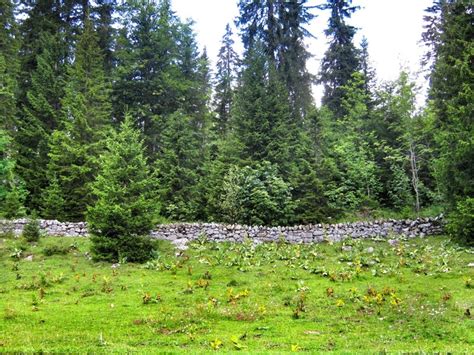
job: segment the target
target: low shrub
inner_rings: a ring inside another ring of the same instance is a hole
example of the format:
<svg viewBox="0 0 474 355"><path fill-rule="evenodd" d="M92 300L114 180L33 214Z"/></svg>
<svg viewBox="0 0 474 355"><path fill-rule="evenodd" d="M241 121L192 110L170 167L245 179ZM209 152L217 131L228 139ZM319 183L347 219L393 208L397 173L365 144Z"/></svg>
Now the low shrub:
<svg viewBox="0 0 474 355"><path fill-rule="evenodd" d="M41 235L40 228L38 220L34 217L32 217L27 223L24 228L22 233L22 237L28 242L38 242L40 238Z"/></svg>
<svg viewBox="0 0 474 355"><path fill-rule="evenodd" d="M69 246L55 245L51 245L45 247L42 252L45 256L61 255L65 255L69 253L70 249L70 247Z"/></svg>
<svg viewBox="0 0 474 355"><path fill-rule="evenodd" d="M97 235L91 237L92 244L92 250L95 260L99 261L116 262L125 260L129 262L133 262L142 263L153 258L154 252L156 247L154 242L150 237L144 236L120 236L113 238Z"/></svg>

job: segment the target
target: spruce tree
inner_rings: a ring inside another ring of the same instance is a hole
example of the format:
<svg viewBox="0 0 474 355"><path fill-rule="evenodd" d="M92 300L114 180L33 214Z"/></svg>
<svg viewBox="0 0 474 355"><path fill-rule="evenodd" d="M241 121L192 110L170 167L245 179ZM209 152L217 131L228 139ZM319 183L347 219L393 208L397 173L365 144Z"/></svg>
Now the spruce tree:
<svg viewBox="0 0 474 355"><path fill-rule="evenodd" d="M124 259L134 262L144 262L152 256L153 246L147 235L158 220L159 203L156 197L156 190L155 179L151 172L145 156L143 143L137 130L133 128L134 124L131 117L127 116L122 124L119 132L111 134L106 141L106 149L100 159L98 175L92 185L95 203L88 208L87 217L88 227L92 237L92 250L96 259L114 262Z"/></svg>
<svg viewBox="0 0 474 355"><path fill-rule="evenodd" d="M11 218L22 217L25 213L24 202L26 195L22 180L15 174L15 165L16 163L13 157L12 144L12 140L7 131L3 129L0 129L0 217L5 218Z"/></svg>
<svg viewBox="0 0 474 355"><path fill-rule="evenodd" d="M366 37L363 37L360 44L359 63L359 70L363 76L363 87L367 100L366 104L369 111L371 111L375 105L374 98L374 93L376 82L376 76L375 69L371 66L368 50L368 42Z"/></svg>
<svg viewBox="0 0 474 355"><path fill-rule="evenodd" d="M328 23L328 28L324 31L329 40L329 46L322 60L319 82L324 85L324 95L322 101L323 104L328 106L330 110L334 113L336 118L342 117L345 113L342 104L342 99L344 95L344 88L350 83L353 73L359 68L358 52L353 43L353 38L356 32L355 27L348 25L345 21L359 8L356 6L351 6L352 0L326 0L328 2L318 7L323 10L329 10L331 13Z"/></svg>
<svg viewBox="0 0 474 355"><path fill-rule="evenodd" d="M2 119L0 129L7 129L11 135L16 128L18 118L17 113L16 101L18 96L18 86L19 62L18 54L19 44L17 26L14 16L14 4L9 0L1 0L0 3L0 116Z"/></svg>
<svg viewBox="0 0 474 355"><path fill-rule="evenodd" d="M199 182L203 166L203 157L199 149L201 143L200 142L199 132L196 128L193 122L193 117L182 112L178 111L167 117L167 125L163 132L162 145L162 153L160 159L156 162L159 173L160 189L160 196L163 207L163 215L173 220L186 221L195 220L200 212L200 202L201 198L199 188Z"/></svg>
<svg viewBox="0 0 474 355"><path fill-rule="evenodd" d="M239 64L239 58L233 47L234 41L232 37L233 33L229 24L226 25L225 33L221 41L222 45L219 51L216 67L216 72L214 78L214 95L213 104L215 108L216 118L216 123L214 128L221 137L226 135L230 118L237 76L237 71Z"/></svg>
<svg viewBox="0 0 474 355"><path fill-rule="evenodd" d="M114 116L121 118L127 110L134 116L138 128L143 131L148 155L152 160L156 160L160 150L161 133L165 125L165 117L179 109L184 100L181 82L183 78L178 62L183 59L178 57L179 30L180 24L178 19L172 10L170 0L165 0L158 3L142 0L125 3L122 9L122 26L117 41L117 68L115 72L113 99L114 103Z"/></svg>
<svg viewBox="0 0 474 355"><path fill-rule="evenodd" d="M474 46L472 39L474 35L474 11L472 3L467 1L444 0L446 1L435 1L433 6L428 9L427 26L424 36L425 42L429 46L428 59L431 63L432 71L430 75L430 89L429 96L433 103L435 116L436 138L438 146L438 158L436 162L437 179L447 201L452 208L459 201L474 196L474 168L472 162L474 158L474 126L473 122L474 112L473 92L474 72L472 62Z"/></svg>
<svg viewBox="0 0 474 355"><path fill-rule="evenodd" d="M58 185L62 195L57 198L62 198L63 204L62 214L58 218L69 220L82 220L87 206L92 202L89 185L93 180L96 173L96 160L103 148L101 142L107 132L107 126L111 121L110 85L104 76L103 57L98 45L98 40L90 21L86 21L86 25L78 43L75 62L69 69L65 95L62 101L63 121L62 127L54 132L50 140L50 147L48 169L48 173L51 183L43 196L46 200L49 193L57 194ZM50 211L45 210L45 214L51 214Z"/></svg>
<svg viewBox="0 0 474 355"><path fill-rule="evenodd" d="M26 183L26 187L29 193L27 203L29 209L39 210L41 206L41 194L48 184L46 173L47 166L49 159L48 155L49 149L48 144L50 136L54 130L58 128L61 120L61 100L64 94L64 67L56 65L62 56L62 48L58 37L45 32L41 35L40 40L43 49L36 59L37 67L29 75L28 83L29 88L24 103L20 102L22 108L21 119L18 123L18 131L15 135L15 139L18 146L18 173Z"/></svg>
<svg viewBox="0 0 474 355"><path fill-rule="evenodd" d="M300 1L294 0L287 1L279 0L239 0L240 15L235 22L240 29L244 46L247 51L251 50L255 45L263 46L264 51L270 60L274 62L284 83L290 99L290 106L293 118L301 125L312 103L311 92L312 77L306 69L306 62L311 57L304 44L304 40L311 35L305 27L314 17L311 13L307 0Z"/></svg>

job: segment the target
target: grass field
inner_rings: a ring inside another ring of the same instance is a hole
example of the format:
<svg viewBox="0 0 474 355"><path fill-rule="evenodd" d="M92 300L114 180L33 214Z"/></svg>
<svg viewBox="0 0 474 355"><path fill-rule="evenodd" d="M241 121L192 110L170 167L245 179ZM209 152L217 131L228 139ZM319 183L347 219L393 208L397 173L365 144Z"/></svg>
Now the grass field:
<svg viewBox="0 0 474 355"><path fill-rule="evenodd" d="M242 244L209 244L202 240L191 245L190 249L178 256L167 242L159 242L160 251L155 260L144 265L95 263L88 257L89 239L44 237L37 245L30 245L19 239L0 239L0 352L136 352L147 353L170 352L260 352L325 351L348 352L377 351L433 351L474 353L474 268L467 265L474 262L474 251L462 248L442 237L398 241L395 246L383 240L350 241L306 246L281 244L253 245L249 242Z"/></svg>

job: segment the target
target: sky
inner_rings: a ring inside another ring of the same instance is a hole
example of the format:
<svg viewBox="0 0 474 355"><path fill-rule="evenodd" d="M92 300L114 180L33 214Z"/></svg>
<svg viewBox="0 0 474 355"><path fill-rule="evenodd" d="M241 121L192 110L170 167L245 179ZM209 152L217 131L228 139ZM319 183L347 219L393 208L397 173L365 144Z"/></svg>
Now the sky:
<svg viewBox="0 0 474 355"><path fill-rule="evenodd" d="M423 20L424 10L432 4L432 0L354 0L353 5L362 7L346 22L358 28L354 41L358 46L363 36L367 38L369 46L369 55L372 65L376 71L379 81L387 81L396 80L402 68L408 70L421 88L419 96L423 98L426 87L426 81L420 71L420 59L424 52L424 48L420 41L423 28ZM200 48L206 47L213 67L214 65L227 22L233 25L233 21L238 14L237 0L172 0L172 5L178 16L183 19L192 18L195 23L194 27ZM314 56L308 63L308 69L313 75L319 72L320 62L327 48L327 40L323 32L327 25L329 13L315 9L314 12L317 16L307 28L317 38L306 41L308 49ZM322 87L316 85L313 89L315 100L319 105L322 94ZM242 46L237 34L234 39L236 43L236 49L241 50ZM309 1L310 5L322 4L324 0Z"/></svg>

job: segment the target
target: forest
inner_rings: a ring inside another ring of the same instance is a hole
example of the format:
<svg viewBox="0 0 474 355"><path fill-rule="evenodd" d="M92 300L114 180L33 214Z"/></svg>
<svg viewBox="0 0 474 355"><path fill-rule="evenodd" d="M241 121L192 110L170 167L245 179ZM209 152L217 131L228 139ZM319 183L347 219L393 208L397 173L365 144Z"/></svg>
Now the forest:
<svg viewBox="0 0 474 355"><path fill-rule="evenodd" d="M422 40L425 47L424 68L429 80L429 93L421 108L416 103L417 88L408 72L401 72L397 80L380 84L370 59L367 40L355 44L356 28L350 25L351 15L359 9L355 0L325 0L318 6L307 0L238 0L239 16L222 31L221 47L215 67L211 66L205 49L200 51L192 21L179 18L173 10L172 0L0 0L0 215L7 220L29 215L64 221L86 221L99 232L107 219L144 229L143 234L151 224L172 221L209 221L255 225L292 225L384 216L412 217L424 213L446 213L450 219L450 233L473 243L474 225L474 111L474 10L470 0L435 0L425 13ZM325 32L330 47L323 53L310 52L304 41L311 36L306 27L321 12L330 13ZM319 73L309 73L306 62L316 53L323 58ZM315 104L311 88L316 83L324 86L322 105ZM243 41L243 54L236 50L236 40Z"/></svg>

